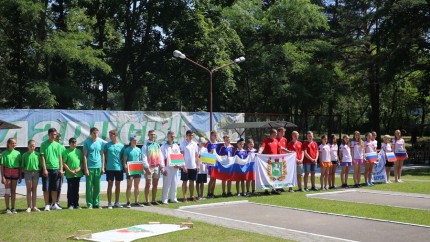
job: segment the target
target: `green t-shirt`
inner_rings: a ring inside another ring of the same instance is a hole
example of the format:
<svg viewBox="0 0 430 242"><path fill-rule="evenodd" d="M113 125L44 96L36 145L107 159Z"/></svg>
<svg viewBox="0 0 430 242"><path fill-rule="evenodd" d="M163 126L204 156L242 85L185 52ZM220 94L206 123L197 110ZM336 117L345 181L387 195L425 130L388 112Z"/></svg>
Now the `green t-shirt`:
<svg viewBox="0 0 430 242"><path fill-rule="evenodd" d="M133 148L130 146L126 148L124 152L124 156L127 160L128 161L141 161L141 149L140 149L137 147Z"/></svg>
<svg viewBox="0 0 430 242"><path fill-rule="evenodd" d="M87 139L84 143L83 149L87 152L87 164L88 168L101 168L102 166L102 160L101 156L103 149L103 145L104 145L103 141L98 139L95 142L91 139Z"/></svg>
<svg viewBox="0 0 430 242"><path fill-rule="evenodd" d="M37 171L40 169L41 159L40 154L37 152L27 152L22 155L22 166L24 169L24 171Z"/></svg>
<svg viewBox="0 0 430 242"><path fill-rule="evenodd" d="M122 159L121 161L122 154L124 150L124 146L123 144L118 142L119 143L114 144L111 142L109 142L103 146L105 147L103 148L106 153L106 165L105 170L119 171L123 170Z"/></svg>
<svg viewBox="0 0 430 242"><path fill-rule="evenodd" d="M64 165L65 163L69 167L71 171L77 169L82 166L81 165L81 161L83 160L83 154L80 150L76 148L72 150L69 148L64 151L62 156ZM84 176L81 169L77 174L73 174L65 170L66 178L80 177Z"/></svg>
<svg viewBox="0 0 430 242"><path fill-rule="evenodd" d="M40 154L45 156L45 161L47 170L48 169L60 169L60 160L61 152L62 152L64 148L62 145L55 141L51 142L50 143L48 139L41 144L40 150Z"/></svg>
<svg viewBox="0 0 430 242"><path fill-rule="evenodd" d="M20 168L21 164L21 155L19 151L15 150L10 150L8 149L2 153L2 158L1 163L3 166L11 169Z"/></svg>

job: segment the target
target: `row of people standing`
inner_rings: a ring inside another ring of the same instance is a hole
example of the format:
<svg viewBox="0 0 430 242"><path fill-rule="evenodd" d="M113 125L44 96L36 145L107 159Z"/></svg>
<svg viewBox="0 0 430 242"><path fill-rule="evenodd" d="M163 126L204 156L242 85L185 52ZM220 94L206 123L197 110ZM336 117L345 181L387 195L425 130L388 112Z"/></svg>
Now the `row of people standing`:
<svg viewBox="0 0 430 242"><path fill-rule="evenodd" d="M213 167L200 162L199 156L203 152L216 153L220 155L247 157L249 153L278 154L296 151L298 191L308 191L308 178L311 174L311 190L317 190L315 186L315 171L318 160L321 168L321 189L334 188L336 166L342 166L341 178L343 187L347 187L349 167L354 165L354 184L359 188L361 177L361 166L366 163L365 184L371 185L371 176L373 172L373 164L366 162L365 153L376 150L376 134L366 134L366 141L362 142L359 131L355 132L353 141L349 143L349 136L344 136L341 145L338 150L335 134L330 137L331 144L327 144L327 137L323 135L321 145L317 145L313 140L313 132L307 132L307 140L302 144L298 139L299 135L297 131L292 131L292 141L288 142L284 135L286 129L270 130L270 137L264 139L258 151L254 147L253 139L247 139L247 149L244 148L244 140L239 138L236 149L231 145L230 136L223 136L224 143L217 143L217 131L211 132L209 143L201 138L198 144L193 141L194 135L192 131L187 131L185 140L179 145L174 142L175 134L170 130L167 135L167 141L162 145L155 143L155 130L148 131L149 137L140 150L137 146L137 140L135 136L130 137L130 146L126 148L119 142L117 130L109 131L110 141L106 143L98 138L98 128L91 128L89 137L84 143L82 152L76 148L76 138L71 138L67 149L56 141L58 135L55 129L48 129L48 139L41 144L40 155L35 151L36 143L31 139L28 144L29 151L22 155L15 149L16 141L13 137L7 141L8 149L2 153L1 169L2 181L5 185L5 201L7 213L16 213L15 206L16 183L21 179L20 173L23 170L27 188L27 212L39 210L36 205L36 191L39 175L41 173L46 211L62 209L58 202L63 175L67 177L68 185L67 200L69 209L79 209L79 184L82 176L86 175L86 202L88 208L101 208L99 199L101 175L105 173L108 184L108 208L119 207L120 184L123 179L123 171L127 174L126 207L131 207L131 191L134 184L134 206L157 205L156 196L159 177L163 176L163 186L162 203L177 202L176 188L178 184L177 178L178 170L181 169L183 200L187 202L187 191L193 201L203 198L204 185ZM139 187L141 175L130 175L127 169L127 162L143 160L145 184L144 194L145 200L144 204L139 203ZM236 186L237 195L246 196L255 194L255 180L250 181L237 181ZM391 166L395 164L395 181L401 182L401 167L404 159L399 158L396 163L387 163L387 178ZM185 166L171 166L170 161L170 154L184 153ZM394 150L404 150L404 142L399 131L395 131ZM208 187L208 198L214 198L216 179L211 175ZM222 196L231 196L231 181L222 181ZM384 136L383 151L388 152L392 150L389 136ZM194 195L194 185L195 181L197 185L197 199ZM302 189L301 181L304 172L304 189ZM115 188L113 204L112 199L114 184ZM279 194L279 191L273 190L272 193ZM11 199L12 209L8 208ZM151 200L148 198L151 189ZM294 191L289 186L289 192Z"/></svg>

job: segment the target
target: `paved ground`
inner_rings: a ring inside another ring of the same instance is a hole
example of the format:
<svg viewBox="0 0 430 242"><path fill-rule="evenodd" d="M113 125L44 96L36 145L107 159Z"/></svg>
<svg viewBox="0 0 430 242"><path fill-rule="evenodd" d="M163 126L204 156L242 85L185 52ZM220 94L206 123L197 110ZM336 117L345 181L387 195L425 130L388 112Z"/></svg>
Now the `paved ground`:
<svg viewBox="0 0 430 242"><path fill-rule="evenodd" d="M335 192L318 193L308 194L305 196L312 198L328 199L329 200L344 201L362 203L384 205L397 207L417 209L430 210L430 195L421 194L403 193L395 192L379 191L362 189L358 190L354 189L349 189L351 190L346 190Z"/></svg>

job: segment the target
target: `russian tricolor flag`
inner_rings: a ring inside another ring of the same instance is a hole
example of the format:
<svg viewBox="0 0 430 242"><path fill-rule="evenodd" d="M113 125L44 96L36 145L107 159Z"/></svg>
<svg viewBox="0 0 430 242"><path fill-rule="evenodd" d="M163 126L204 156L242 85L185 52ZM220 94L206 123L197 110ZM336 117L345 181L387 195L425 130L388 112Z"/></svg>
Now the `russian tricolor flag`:
<svg viewBox="0 0 430 242"><path fill-rule="evenodd" d="M397 160L395 155L394 152L386 152L387 160L389 162L395 162Z"/></svg>
<svg viewBox="0 0 430 242"><path fill-rule="evenodd" d="M366 153L366 160L369 162L376 162L378 161L378 157L376 152L368 152L370 153Z"/></svg>
<svg viewBox="0 0 430 242"><path fill-rule="evenodd" d="M250 162L250 159L243 160L236 156L234 157L222 157L223 161L221 162L217 160L215 165L212 170L211 175L220 180L227 181L232 181L251 180L255 179L255 175L254 162ZM249 161L245 163L241 163L244 161Z"/></svg>
<svg viewBox="0 0 430 242"><path fill-rule="evenodd" d="M407 153L404 151L398 151L400 152L396 152L395 155L397 159L406 159L407 157Z"/></svg>

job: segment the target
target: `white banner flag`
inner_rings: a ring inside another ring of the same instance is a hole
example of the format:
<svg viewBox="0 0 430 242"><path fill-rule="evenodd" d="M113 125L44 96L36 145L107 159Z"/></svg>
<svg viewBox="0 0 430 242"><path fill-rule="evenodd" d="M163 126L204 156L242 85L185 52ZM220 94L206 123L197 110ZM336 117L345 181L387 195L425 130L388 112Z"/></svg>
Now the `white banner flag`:
<svg viewBox="0 0 430 242"><path fill-rule="evenodd" d="M255 156L256 182L256 189L275 189L288 187L295 186L297 182L296 175L296 153L287 153L289 154L271 155L263 155L259 154Z"/></svg>
<svg viewBox="0 0 430 242"><path fill-rule="evenodd" d="M373 174L372 178L372 182L378 182L385 183L386 181L385 162L386 164L385 155L385 154L382 150L378 155L378 162L375 162L374 165L375 165Z"/></svg>

